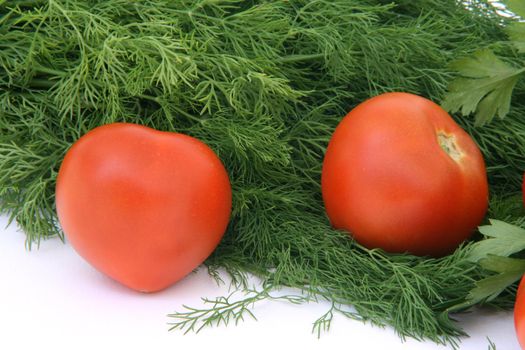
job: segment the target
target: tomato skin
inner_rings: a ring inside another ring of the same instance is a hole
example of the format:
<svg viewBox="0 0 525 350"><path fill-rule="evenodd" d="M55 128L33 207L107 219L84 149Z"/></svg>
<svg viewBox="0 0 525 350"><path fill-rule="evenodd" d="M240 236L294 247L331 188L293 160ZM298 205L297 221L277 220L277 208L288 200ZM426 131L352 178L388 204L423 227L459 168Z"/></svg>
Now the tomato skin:
<svg viewBox="0 0 525 350"><path fill-rule="evenodd" d="M59 170L56 188L56 207L59 220L67 238L78 253L97 269L132 289L145 292L157 291L165 288L182 278L204 261L219 243L228 225L231 209L231 188L227 172L219 159L209 147L200 141L187 135L159 131L135 124L115 123L95 128L80 138L68 151Z"/></svg>
<svg viewBox="0 0 525 350"><path fill-rule="evenodd" d="M521 281L518 288L514 310L514 320L517 337L519 342L522 349L525 349L525 278L522 277Z"/></svg>
<svg viewBox="0 0 525 350"><path fill-rule="evenodd" d="M422 97L406 93L386 93L367 100L348 113L337 127L329 143L323 164L321 186L327 215L335 228L348 231L360 243L369 248L381 248L389 252L399 253L406 252L418 255L442 256L452 251L463 241L469 237L485 216L488 204L488 186L484 161L479 149L467 133L459 127L447 113L436 104ZM441 136L454 143L452 154L460 159L455 160L439 145Z"/></svg>

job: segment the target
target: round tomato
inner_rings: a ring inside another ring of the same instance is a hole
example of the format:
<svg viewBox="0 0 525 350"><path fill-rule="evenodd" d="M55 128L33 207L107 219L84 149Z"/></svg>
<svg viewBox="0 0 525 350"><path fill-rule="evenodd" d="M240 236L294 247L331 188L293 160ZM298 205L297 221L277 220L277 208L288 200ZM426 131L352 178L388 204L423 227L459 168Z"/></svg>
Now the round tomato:
<svg viewBox="0 0 525 350"><path fill-rule="evenodd" d="M81 137L67 152L58 174L56 189L56 207L59 220L67 238L78 253L97 269L132 289L149 292L161 290L185 276L206 259L219 243L228 225L231 209L231 189L227 172L218 157L208 146L196 139L182 134L158 131L134 124L116 123L96 128Z"/></svg>
<svg viewBox="0 0 525 350"><path fill-rule="evenodd" d="M515 305L514 310L514 320L516 331L517 337L522 349L525 349L525 278L522 278L517 292Z"/></svg>
<svg viewBox="0 0 525 350"><path fill-rule="evenodd" d="M389 252L408 252L419 255L441 256L450 252L469 236L485 216L488 204L488 188L485 165L480 150L466 132L460 128L444 110L429 100L409 93L387 93L368 100L353 109L338 125L328 145L322 169L322 193L328 217L335 228L349 231L356 240L368 248L381 248Z"/></svg>

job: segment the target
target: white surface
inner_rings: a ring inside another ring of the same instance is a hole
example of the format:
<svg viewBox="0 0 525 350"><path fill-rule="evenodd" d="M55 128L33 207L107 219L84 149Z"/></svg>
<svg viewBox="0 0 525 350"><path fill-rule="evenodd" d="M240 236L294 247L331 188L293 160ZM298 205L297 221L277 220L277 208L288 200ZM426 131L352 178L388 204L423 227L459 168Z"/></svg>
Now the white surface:
<svg viewBox="0 0 525 350"><path fill-rule="evenodd" d="M96 271L80 258L70 246L55 239L43 241L40 248L27 251L24 246L25 236L13 225L4 230L0 229L0 349L207 349L284 349L411 349L426 350L447 348L431 343L424 343L409 339L403 344L391 329L383 329L340 317L336 317L329 332L319 339L311 333L312 322L326 311L327 304L292 305L282 302L264 301L256 305L254 311L259 321L248 319L236 326L207 328L197 335L168 332L168 313L182 309L180 305L200 306L200 298L227 295L227 288L217 286L204 270L194 273L167 290L154 294L140 294L125 288ZM511 313L496 313L484 311L463 316L461 325L472 337L463 339L459 349L488 349L487 336L496 344L498 350L518 350ZM0 216L0 227L5 227L7 219Z"/></svg>

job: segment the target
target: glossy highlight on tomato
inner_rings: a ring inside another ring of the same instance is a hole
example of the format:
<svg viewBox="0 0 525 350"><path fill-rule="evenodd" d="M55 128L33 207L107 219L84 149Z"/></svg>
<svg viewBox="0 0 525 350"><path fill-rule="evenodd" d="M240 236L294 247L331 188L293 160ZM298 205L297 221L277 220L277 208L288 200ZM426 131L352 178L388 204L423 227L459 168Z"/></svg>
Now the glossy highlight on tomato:
<svg viewBox="0 0 525 350"><path fill-rule="evenodd" d="M335 228L348 231L358 242L369 248L381 248L389 252L400 253L407 252L418 255L441 256L451 252L462 242L470 236L486 214L488 203L488 188L485 165L481 152L469 135L457 125L443 109L428 99L407 93L386 93L367 100L348 113L337 127L328 145L322 169L322 193L328 217Z"/></svg>
<svg viewBox="0 0 525 350"><path fill-rule="evenodd" d="M56 207L59 220L67 238L78 253L97 269L123 284L138 291L151 292L163 289L184 277L205 260L219 243L228 225L231 209L231 188L227 172L216 154L206 145L200 141L184 134L158 131L144 126L124 123L114 123L95 128L80 138L68 151L59 170L56 188Z"/></svg>

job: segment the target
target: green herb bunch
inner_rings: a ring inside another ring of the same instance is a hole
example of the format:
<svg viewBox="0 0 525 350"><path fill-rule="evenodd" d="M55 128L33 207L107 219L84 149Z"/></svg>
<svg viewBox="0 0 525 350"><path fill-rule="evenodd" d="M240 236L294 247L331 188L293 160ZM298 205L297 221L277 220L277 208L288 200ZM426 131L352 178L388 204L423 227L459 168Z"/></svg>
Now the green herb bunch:
<svg viewBox="0 0 525 350"><path fill-rule="evenodd" d="M28 246L52 235L62 236L54 210L54 184L61 160L70 145L91 128L111 122L132 122L160 129L186 133L203 140L217 152L228 169L234 193L232 221L221 244L207 262L210 273L219 279L218 269L225 269L232 276L235 289L247 292L246 298L234 301L224 296L210 302L209 309L189 309L172 314L174 328L198 330L202 325L241 319L258 299L280 299L300 303L323 298L333 305L314 325L318 332L328 327L334 313L393 327L400 335L431 339L437 342L455 344L457 336L463 333L448 315L455 305L465 302L477 282L489 274L470 259L471 245L465 245L446 258L430 259L363 249L344 233L332 230L324 213L319 183L323 154L334 127L349 110L364 99L386 91L409 91L440 101L452 76L447 63L503 36L501 20L484 1L472 1L468 10L456 0L287 0L148 0L88 0L0 1L0 206L26 231ZM478 131L468 117L459 119L481 145L489 165L489 178L495 188L518 192L519 175L525 164L525 134L511 135L510 123L521 127L523 122L517 116L504 123L495 123L492 131ZM246 284L248 271L265 280L260 290L251 290ZM499 306L511 304L512 286L490 302ZM297 295L277 296L271 294L281 286L297 287ZM505 218L508 206L502 204L492 217ZM525 110L525 105L516 103L515 111Z"/></svg>
<svg viewBox="0 0 525 350"><path fill-rule="evenodd" d="M498 213L506 213L499 217L508 222L493 220L478 229L485 239L474 244L468 258L492 273L485 278L476 282L475 287L470 291L466 301L455 306L456 310L481 302L495 300L503 293L514 288L525 272L525 214L523 210L522 193L512 194L512 190L522 181L521 172L515 172L515 168L525 170L523 147L525 131L525 110L520 103L511 104L513 96L518 101L523 101L523 77L525 73L525 2L516 0L505 0L505 15L513 19L504 24L505 36L487 46L482 46L474 53L456 60L450 65L456 74L449 86L442 105L451 112L460 112L467 117L471 114L475 114L475 124L467 127L468 132L477 135L494 174L492 178L496 199L492 200L492 212L488 213L498 218ZM501 148L488 140L495 137L504 138L514 143Z"/></svg>

